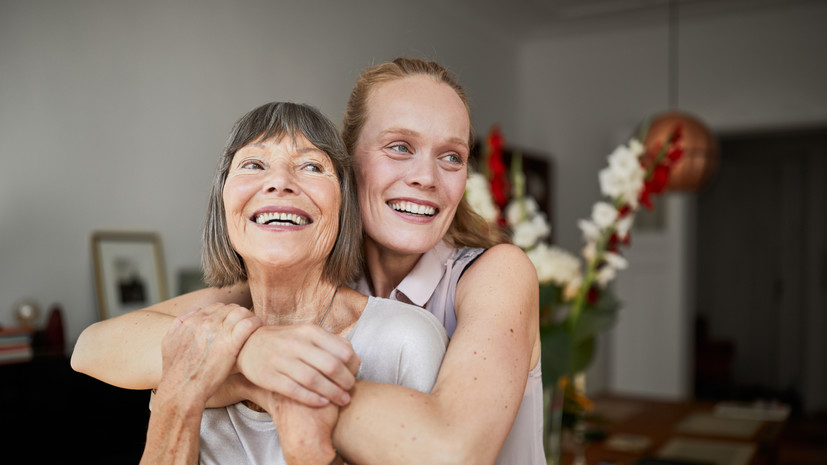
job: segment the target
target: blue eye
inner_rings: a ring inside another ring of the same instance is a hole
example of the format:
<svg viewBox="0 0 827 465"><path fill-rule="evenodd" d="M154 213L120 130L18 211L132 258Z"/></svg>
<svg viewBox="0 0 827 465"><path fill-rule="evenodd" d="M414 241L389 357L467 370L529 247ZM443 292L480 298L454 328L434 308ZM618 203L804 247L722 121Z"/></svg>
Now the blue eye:
<svg viewBox="0 0 827 465"><path fill-rule="evenodd" d="M390 146L390 149L402 153L410 153L410 150L407 145L403 144L398 144Z"/></svg>
<svg viewBox="0 0 827 465"><path fill-rule="evenodd" d="M460 164L460 166L463 162L462 158L459 155L455 154L448 154L443 158L453 164Z"/></svg>

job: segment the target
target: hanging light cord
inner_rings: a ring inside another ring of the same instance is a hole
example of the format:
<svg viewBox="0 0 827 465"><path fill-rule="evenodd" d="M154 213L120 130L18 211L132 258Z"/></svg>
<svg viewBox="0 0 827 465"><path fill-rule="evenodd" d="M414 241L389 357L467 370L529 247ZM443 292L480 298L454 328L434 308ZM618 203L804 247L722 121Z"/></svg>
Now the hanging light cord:
<svg viewBox="0 0 827 465"><path fill-rule="evenodd" d="M678 48L678 29L679 25L678 16L679 0L670 0L668 6L669 19L668 26L668 44L669 48L668 55L668 104L671 109L676 110L678 103L678 57L679 53Z"/></svg>

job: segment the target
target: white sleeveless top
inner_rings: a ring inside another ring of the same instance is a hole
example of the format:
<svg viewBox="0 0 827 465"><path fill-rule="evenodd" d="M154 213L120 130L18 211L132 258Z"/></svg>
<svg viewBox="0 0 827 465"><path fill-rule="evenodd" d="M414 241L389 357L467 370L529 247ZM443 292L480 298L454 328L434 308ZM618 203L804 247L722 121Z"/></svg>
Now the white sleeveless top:
<svg viewBox="0 0 827 465"><path fill-rule="evenodd" d="M382 383L398 384L428 393L435 382L447 345L448 338L440 322L429 313L411 305L386 299L370 297L364 310L348 338L354 350L362 361L356 378ZM275 425L268 413L255 411L240 403L225 407L206 409L202 417L200 436L200 465L217 465L238 464L258 465L285 464Z"/></svg>
<svg viewBox="0 0 827 465"><path fill-rule="evenodd" d="M483 253L486 249L467 247L456 249L442 242L421 257L414 268L391 293L389 298L425 308L441 322L450 338L455 330L457 324L454 302L456 287L461 275L470 264ZM545 465L546 461L543 443L543 390L541 374L541 364L539 360L536 366L530 370L520 408L506 440L497 458L496 465ZM371 295L371 290L364 276L354 289L366 295Z"/></svg>

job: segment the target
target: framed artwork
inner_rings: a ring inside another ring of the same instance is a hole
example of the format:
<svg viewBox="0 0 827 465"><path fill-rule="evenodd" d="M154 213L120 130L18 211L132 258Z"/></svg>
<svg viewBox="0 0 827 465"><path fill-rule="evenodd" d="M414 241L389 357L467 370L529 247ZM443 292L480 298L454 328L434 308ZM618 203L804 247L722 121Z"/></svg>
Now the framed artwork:
<svg viewBox="0 0 827 465"><path fill-rule="evenodd" d="M154 232L129 232L97 231L92 234L91 240L93 261L96 278L97 300L101 320L111 318L157 303L167 298L166 279L160 237Z"/></svg>

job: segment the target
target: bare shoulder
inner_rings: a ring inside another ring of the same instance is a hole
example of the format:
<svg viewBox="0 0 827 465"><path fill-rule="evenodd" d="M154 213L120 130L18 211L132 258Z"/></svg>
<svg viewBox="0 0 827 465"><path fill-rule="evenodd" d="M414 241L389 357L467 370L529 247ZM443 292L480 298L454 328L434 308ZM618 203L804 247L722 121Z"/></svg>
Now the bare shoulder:
<svg viewBox="0 0 827 465"><path fill-rule="evenodd" d="M537 286L537 279L536 270L528 257L522 249L511 244L499 244L484 252L468 269L458 285L468 284L472 285L476 282L491 279L503 280L517 284L521 289L535 287Z"/></svg>

